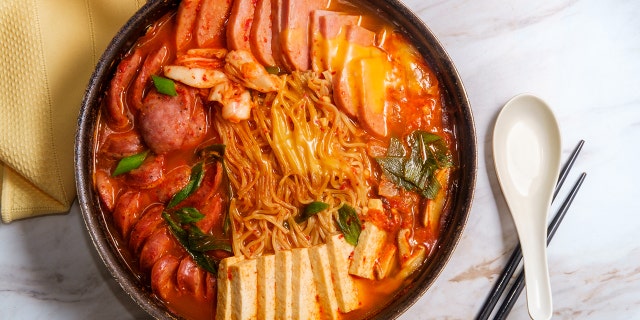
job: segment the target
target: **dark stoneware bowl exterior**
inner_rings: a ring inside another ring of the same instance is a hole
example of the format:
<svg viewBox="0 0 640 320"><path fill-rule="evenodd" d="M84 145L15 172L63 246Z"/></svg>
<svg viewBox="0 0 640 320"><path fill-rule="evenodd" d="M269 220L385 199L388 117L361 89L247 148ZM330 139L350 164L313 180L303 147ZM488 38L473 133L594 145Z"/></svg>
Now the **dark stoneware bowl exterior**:
<svg viewBox="0 0 640 320"><path fill-rule="evenodd" d="M397 0L370 0L363 3L372 7L377 13L391 21L414 43L438 77L442 90L444 106L453 125L458 146L458 183L454 186L451 210L446 217L438 245L426 263L408 279L410 283L385 305L371 312L367 317L378 319L393 319L403 313L423 295L442 271L461 237L471 206L475 185L477 166L477 145L473 117L466 93L453 63L436 38L423 22ZM96 248L107 268L126 293L155 319L176 319L150 291L147 285L141 283L129 269L119 253L110 236L109 229L98 204L99 200L92 184L93 152L99 107L112 75L119 61L140 36L144 34L147 27L168 12L176 8L179 1L160 0L156 1L151 0L146 3L126 24L113 39L99 61L88 85L79 115L75 151L76 180L79 203L87 229Z"/></svg>

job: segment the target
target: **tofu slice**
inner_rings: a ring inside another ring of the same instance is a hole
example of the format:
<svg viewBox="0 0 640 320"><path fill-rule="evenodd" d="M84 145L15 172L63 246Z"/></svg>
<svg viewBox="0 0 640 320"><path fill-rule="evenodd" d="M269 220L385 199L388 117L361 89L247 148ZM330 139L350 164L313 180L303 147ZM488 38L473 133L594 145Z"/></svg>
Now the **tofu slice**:
<svg viewBox="0 0 640 320"><path fill-rule="evenodd" d="M231 294L231 319L238 320L243 320L256 319L257 313L257 272L256 259L245 260L240 261L228 267L228 272L231 276L230 280Z"/></svg>
<svg viewBox="0 0 640 320"><path fill-rule="evenodd" d="M319 299L319 318L333 320L338 319L338 304L333 284L329 257L326 245L320 245L309 248L309 255L314 282Z"/></svg>
<svg viewBox="0 0 640 320"><path fill-rule="evenodd" d="M232 257L226 258L221 261L218 268L217 283L217 297L216 320L231 319L231 291L230 280L231 276L228 269L232 265L240 261L244 260L244 256L234 256Z"/></svg>
<svg viewBox="0 0 640 320"><path fill-rule="evenodd" d="M319 310L318 303L316 299L316 290L313 278L313 274L309 256L309 250L305 248L292 249L292 266L294 266L292 270L292 318L299 320L307 320L317 319Z"/></svg>
<svg viewBox="0 0 640 320"><path fill-rule="evenodd" d="M276 295L275 304L275 319L280 320L292 320L292 251L278 251L275 256L275 267L278 271L275 275L275 291Z"/></svg>
<svg viewBox="0 0 640 320"><path fill-rule="evenodd" d="M371 222L365 222L356 247L354 251L353 259L350 266L349 271L350 274L369 279L375 279L374 268L376 260L380 256L381 250L384 245L386 238L386 232L380 229Z"/></svg>
<svg viewBox="0 0 640 320"><path fill-rule="evenodd" d="M349 273L351 255L354 253L354 247L345 241L343 234L337 234L328 238L326 245L329 258L333 284L339 309L343 312L346 313L359 308L360 304L358 297L358 293L353 279Z"/></svg>
<svg viewBox="0 0 640 320"><path fill-rule="evenodd" d="M259 319L270 320L275 319L275 255L262 256L257 261L257 291L258 295L257 308L257 318Z"/></svg>

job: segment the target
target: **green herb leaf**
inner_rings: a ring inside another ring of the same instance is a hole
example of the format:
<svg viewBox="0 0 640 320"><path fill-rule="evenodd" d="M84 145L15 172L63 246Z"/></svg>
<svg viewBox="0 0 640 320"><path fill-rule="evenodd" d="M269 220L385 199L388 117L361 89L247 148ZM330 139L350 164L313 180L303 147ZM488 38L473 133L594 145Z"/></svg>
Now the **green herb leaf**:
<svg viewBox="0 0 640 320"><path fill-rule="evenodd" d="M271 74L277 75L280 74L281 71L279 67L277 66L266 66L265 68L268 73Z"/></svg>
<svg viewBox="0 0 640 320"><path fill-rule="evenodd" d="M196 223L197 222L203 219L205 216L196 209L197 208L191 207L185 207L176 211L176 213L182 224Z"/></svg>
<svg viewBox="0 0 640 320"><path fill-rule="evenodd" d="M222 144L214 144L205 147L200 150L200 156L208 162L209 160L218 161L223 161L223 158L225 153L226 145Z"/></svg>
<svg viewBox="0 0 640 320"><path fill-rule="evenodd" d="M430 199L434 198L441 186L435 178L435 172L439 169L452 166L453 162L449 151L444 141L436 134L423 131L415 131L407 138L408 142L411 146L410 154L407 157L403 144L399 139L392 137L388 148L386 157L376 158L376 162L381 166L383 172L391 182L409 191L414 191L423 196Z"/></svg>
<svg viewBox="0 0 640 320"><path fill-rule="evenodd" d="M337 223L339 228L343 234L347 242L355 246L357 245L360 234L362 229L361 222L354 208L344 203L338 211L338 218Z"/></svg>
<svg viewBox="0 0 640 320"><path fill-rule="evenodd" d="M172 208L184 200L196 191L199 187L203 179L204 175L204 170L202 162L198 162L193 168L190 176L190 180L187 185L172 197L167 206L168 209Z"/></svg>
<svg viewBox="0 0 640 320"><path fill-rule="evenodd" d="M113 176L117 176L131 171L140 167L146 158L149 152L149 149L140 153L126 157L122 158L118 163L112 175Z"/></svg>
<svg viewBox="0 0 640 320"><path fill-rule="evenodd" d="M176 88L175 87L175 83L170 79L163 77L155 75L152 75L152 80L157 91L160 93L171 96L177 96Z"/></svg>
<svg viewBox="0 0 640 320"><path fill-rule="evenodd" d="M329 204L319 201L315 201L306 205L300 214L295 219L295 221L299 224L309 219L310 217L315 215L320 212L329 208Z"/></svg>
<svg viewBox="0 0 640 320"><path fill-rule="evenodd" d="M232 248L230 243L226 240L220 239L212 235L202 233L196 226L195 228L196 232L189 232L188 235L189 247L192 251L201 252L205 252L215 250L222 250L228 252L232 252Z"/></svg>

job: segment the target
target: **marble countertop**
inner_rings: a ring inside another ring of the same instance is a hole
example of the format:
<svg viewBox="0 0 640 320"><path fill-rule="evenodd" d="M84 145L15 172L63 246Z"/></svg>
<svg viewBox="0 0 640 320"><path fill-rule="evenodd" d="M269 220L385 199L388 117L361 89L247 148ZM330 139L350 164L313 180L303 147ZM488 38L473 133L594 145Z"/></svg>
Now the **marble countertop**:
<svg viewBox="0 0 640 320"><path fill-rule="evenodd" d="M515 228L499 189L492 164L491 135L496 116L503 104L516 94L527 92L535 94L547 101L558 119L563 140L563 158L567 157L579 140L584 139L586 143L559 196L563 197L581 172L587 172L587 178L549 248L548 253L555 319L639 319L640 313L640 188L634 185L640 180L640 171L636 168L640 152L640 3L634 0L597 1L591 0L526 1L470 0L439 1L407 0L406 4L419 15L439 38L454 61L466 87L475 117L479 145L478 180L472 211L461 241L441 275L428 292L401 319L469 319L475 316L517 242ZM0 319L139 319L147 316L122 290L106 270L91 243L76 202L69 214L35 218L0 226ZM510 319L528 319L524 293L510 315Z"/></svg>

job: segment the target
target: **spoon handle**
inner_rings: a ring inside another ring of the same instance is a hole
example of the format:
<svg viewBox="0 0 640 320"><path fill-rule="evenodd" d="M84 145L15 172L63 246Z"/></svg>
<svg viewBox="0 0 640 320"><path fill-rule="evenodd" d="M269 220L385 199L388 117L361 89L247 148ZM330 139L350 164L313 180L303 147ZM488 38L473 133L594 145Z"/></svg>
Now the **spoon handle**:
<svg viewBox="0 0 640 320"><path fill-rule="evenodd" d="M552 314L552 303L550 281L547 263L546 244L546 228L545 221L538 219L520 219L516 224L523 255L528 308L531 318L535 320L546 320L551 318ZM532 210L524 215L533 215L541 213ZM548 210L537 206L533 206L538 210Z"/></svg>

